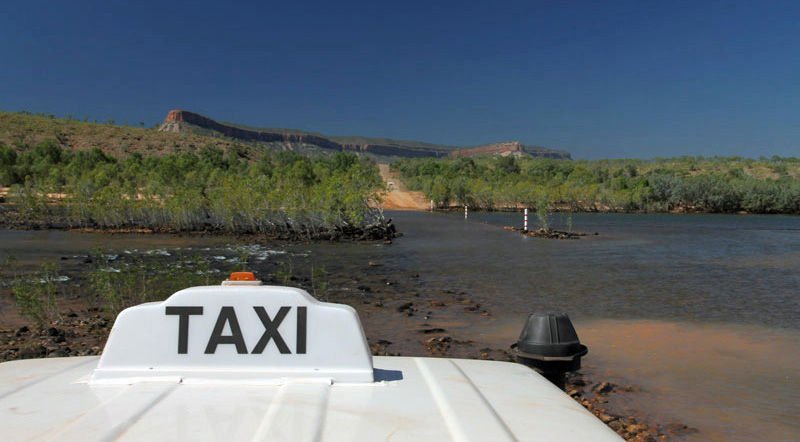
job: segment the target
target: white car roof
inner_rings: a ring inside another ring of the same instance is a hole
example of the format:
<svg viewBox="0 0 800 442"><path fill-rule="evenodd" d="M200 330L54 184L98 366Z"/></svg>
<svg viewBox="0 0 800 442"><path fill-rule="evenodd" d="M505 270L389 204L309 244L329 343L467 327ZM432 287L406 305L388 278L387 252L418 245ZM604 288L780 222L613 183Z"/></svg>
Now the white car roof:
<svg viewBox="0 0 800 442"><path fill-rule="evenodd" d="M286 380L278 384L149 382L126 384L91 384L88 380L98 361L98 356L14 361L0 364L0 421L4 440L125 440L140 441L163 440L324 440L328 441L375 440L441 440L620 441L619 436L572 399L535 372L522 365L504 362L436 358L374 357L377 381L370 383L332 383L323 379Z"/></svg>

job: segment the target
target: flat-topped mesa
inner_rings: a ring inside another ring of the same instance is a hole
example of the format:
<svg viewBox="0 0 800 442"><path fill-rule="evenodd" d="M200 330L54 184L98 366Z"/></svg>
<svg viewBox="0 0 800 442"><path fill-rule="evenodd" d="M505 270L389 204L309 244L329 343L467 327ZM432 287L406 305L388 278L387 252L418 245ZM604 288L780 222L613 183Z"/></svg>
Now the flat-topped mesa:
<svg viewBox="0 0 800 442"><path fill-rule="evenodd" d="M186 124L204 129L212 130L225 136L246 141L269 142L276 142L290 144L305 144L336 151L348 151L360 153L368 153L376 155L408 157L438 157L445 156L447 152L430 149L413 149L400 146L377 144L342 144L320 136L305 133L295 132L271 131L246 129L221 123L207 117L192 112L181 110L170 110L159 130L161 131L178 133L188 130L182 125Z"/></svg>
<svg viewBox="0 0 800 442"><path fill-rule="evenodd" d="M185 123L202 128L213 130L225 136L246 141L273 142L278 142L294 144L306 144L332 150L340 151L344 150L340 144L326 138L309 134L272 131L253 130L245 129L220 123L214 120L198 114L182 110L171 110L158 130L168 132L183 132L181 125Z"/></svg>
<svg viewBox="0 0 800 442"><path fill-rule="evenodd" d="M228 137L249 141L274 142L292 144L306 144L336 151L345 151L378 155L405 157L440 157L448 155L446 151L431 149L416 149L380 144L341 144L324 137L298 132L268 131L242 128L221 123L196 113L178 109L172 109L167 115L159 130L163 132L182 132L187 129L182 126L187 124L205 129L212 130Z"/></svg>
<svg viewBox="0 0 800 442"><path fill-rule="evenodd" d="M341 143L325 137L303 132L274 129L263 130L257 129L248 129L229 124L221 123L199 114L183 110L176 109L169 112L159 130L165 132L190 132L198 128L213 131L224 136L240 140L270 143L282 143L284 148L294 148L301 145L318 147L326 150L365 153L382 156L407 157L431 157L436 158L449 156L455 158L482 155L520 156L527 155L538 157L569 159L569 153L542 148L529 148L517 141L513 141L461 149L452 149L448 147L420 146L420 143L411 142L406 146L404 141L384 140L388 142Z"/></svg>

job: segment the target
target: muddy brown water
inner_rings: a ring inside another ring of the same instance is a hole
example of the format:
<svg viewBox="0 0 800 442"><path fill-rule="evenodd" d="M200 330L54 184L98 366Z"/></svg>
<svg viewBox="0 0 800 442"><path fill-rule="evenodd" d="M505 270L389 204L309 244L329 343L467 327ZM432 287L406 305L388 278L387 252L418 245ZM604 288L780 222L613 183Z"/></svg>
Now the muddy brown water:
<svg viewBox="0 0 800 442"><path fill-rule="evenodd" d="M362 309L368 335L388 336L400 321L407 327L443 327L456 338L474 340L476 346L506 347L516 339L527 312L541 310L566 311L573 317L580 336L591 350L583 365L592 376L637 387L634 392L621 396L619 407L646 412L658 422L682 422L701 431L688 437L694 440L797 440L800 430L800 218L775 216L649 215L583 214L571 217L574 229L600 235L569 241L529 238L503 230L501 226L521 224L521 213L472 213L466 222L462 214L388 213L405 235L391 244L279 244L253 252L264 258L254 263L264 266L277 258L264 250L276 250L295 257L296 266L315 265L325 269L331 283L357 301L364 296ZM28 266L44 259L79 255L93 249L156 251L203 250L233 258L236 238L157 235L112 235L46 231L0 231L0 261L9 253ZM425 319L425 307L411 317L384 322L369 320L382 303L402 298L438 299L448 293L460 294L492 313L486 316L456 309ZM419 353L420 336L400 336L394 332L394 347L406 354ZM366 282L386 288L359 294L356 288ZM550 222L566 228L567 217L555 215ZM0 315L10 315L10 305L0 305Z"/></svg>

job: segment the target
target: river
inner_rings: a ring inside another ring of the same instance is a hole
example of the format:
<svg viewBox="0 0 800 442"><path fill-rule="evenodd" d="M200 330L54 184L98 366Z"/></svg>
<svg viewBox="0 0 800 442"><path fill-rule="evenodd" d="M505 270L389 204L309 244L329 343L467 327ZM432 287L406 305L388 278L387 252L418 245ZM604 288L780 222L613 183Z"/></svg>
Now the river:
<svg viewBox="0 0 800 442"><path fill-rule="evenodd" d="M531 238L503 230L502 226L522 226L521 213L472 213L466 222L461 214L403 214L394 215L408 236L393 251L421 268L432 269L424 274L430 284L445 284L470 290L474 297L492 306L497 322L481 331L487 340L506 341L518 331L527 312L546 310L566 311L575 319L577 330L590 349L585 365L598 374L642 387L639 393L628 395L630 409L645 409L662 421L677 420L700 430L694 440L797 440L800 436L800 218L777 216L580 214L572 215L574 230L597 234L577 240L552 240ZM555 215L549 222L564 229L567 215Z"/></svg>
<svg viewBox="0 0 800 442"><path fill-rule="evenodd" d="M310 255L329 272L352 272L350 263L379 262L396 275L396 284L402 286L407 275L419 275L413 286L433 292L444 289L464 293L491 310L491 319L467 314L448 324L448 329L487 344L505 348L515 340L528 311L565 311L574 319L579 336L591 348L583 367L594 376L637 387L617 406L644 411L660 422L678 421L700 430L690 440L798 440L800 428L800 217L768 216L577 214L570 220L575 230L591 234L578 240L554 240L531 238L501 229L505 226L522 226L519 213L471 213L467 221L461 213L388 212L404 236L389 245L315 243L283 246L289 254ZM0 231L0 254L12 254L23 262L95 248L220 247L235 240L230 238L84 234L68 232L28 232ZM550 223L561 228L567 224L567 215L554 215Z"/></svg>

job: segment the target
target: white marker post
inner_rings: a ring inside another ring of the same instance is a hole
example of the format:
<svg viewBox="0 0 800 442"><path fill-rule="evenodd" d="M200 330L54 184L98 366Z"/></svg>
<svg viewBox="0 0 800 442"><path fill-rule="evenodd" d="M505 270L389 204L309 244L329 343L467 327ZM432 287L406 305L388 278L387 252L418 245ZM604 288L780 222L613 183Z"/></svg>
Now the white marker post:
<svg viewBox="0 0 800 442"><path fill-rule="evenodd" d="M433 212L434 210L434 202L431 198L430 203L430 211Z"/></svg>
<svg viewBox="0 0 800 442"><path fill-rule="evenodd" d="M464 207L464 219L466 220L468 217L468 207L466 204Z"/></svg>
<svg viewBox="0 0 800 442"><path fill-rule="evenodd" d="M527 232L528 230L528 208L525 208L524 211L524 221L523 232Z"/></svg>

